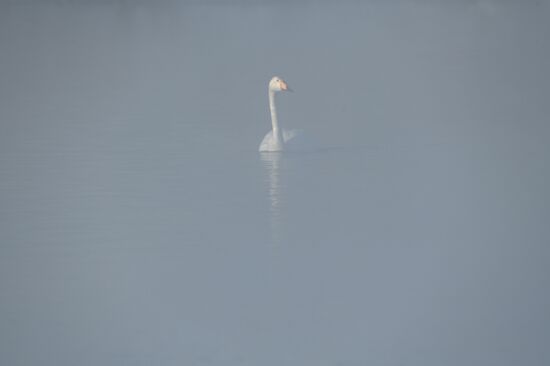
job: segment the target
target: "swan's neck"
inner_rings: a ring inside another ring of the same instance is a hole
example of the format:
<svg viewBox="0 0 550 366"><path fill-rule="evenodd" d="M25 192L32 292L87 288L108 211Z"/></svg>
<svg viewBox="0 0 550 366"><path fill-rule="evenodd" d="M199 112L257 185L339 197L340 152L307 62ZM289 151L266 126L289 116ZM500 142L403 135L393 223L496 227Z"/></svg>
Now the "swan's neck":
<svg viewBox="0 0 550 366"><path fill-rule="evenodd" d="M269 90L269 104L271 115L273 134L273 136L276 142L282 145L283 143L282 129L280 127L278 123L276 108L275 103L275 92L271 90Z"/></svg>

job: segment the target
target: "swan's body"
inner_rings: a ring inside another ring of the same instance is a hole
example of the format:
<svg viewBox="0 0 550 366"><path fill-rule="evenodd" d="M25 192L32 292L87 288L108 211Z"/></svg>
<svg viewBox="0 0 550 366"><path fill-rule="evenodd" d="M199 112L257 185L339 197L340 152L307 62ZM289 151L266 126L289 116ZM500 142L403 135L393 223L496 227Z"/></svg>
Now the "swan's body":
<svg viewBox="0 0 550 366"><path fill-rule="evenodd" d="M278 121L275 103L275 93L281 91L291 91L288 87L285 81L280 78L275 76L270 81L268 90L269 100L269 106L271 114L272 130L266 134L259 147L259 152L274 152L292 149L296 136L300 134L300 132L296 130L284 130L280 125Z"/></svg>
<svg viewBox="0 0 550 366"><path fill-rule="evenodd" d="M296 145L297 140L302 134L302 130L290 130L282 129L282 139L283 143L280 145L280 136L278 140L275 136L273 131L268 132L265 136L260 145L259 150L261 152L268 152L288 150L295 150L299 148Z"/></svg>

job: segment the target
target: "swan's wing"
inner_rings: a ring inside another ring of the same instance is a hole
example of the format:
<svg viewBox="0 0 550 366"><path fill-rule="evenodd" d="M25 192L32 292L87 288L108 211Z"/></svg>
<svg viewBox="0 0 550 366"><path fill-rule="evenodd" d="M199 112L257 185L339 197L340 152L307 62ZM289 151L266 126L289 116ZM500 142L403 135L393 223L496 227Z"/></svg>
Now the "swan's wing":
<svg viewBox="0 0 550 366"><path fill-rule="evenodd" d="M315 146L309 136L301 130L289 130L283 132L283 136L285 143L285 150L295 152L306 152L312 150Z"/></svg>
<svg viewBox="0 0 550 366"><path fill-rule="evenodd" d="M303 135L303 130L298 130L292 129L294 130L283 130L283 139L285 143L289 143L292 140L302 135Z"/></svg>

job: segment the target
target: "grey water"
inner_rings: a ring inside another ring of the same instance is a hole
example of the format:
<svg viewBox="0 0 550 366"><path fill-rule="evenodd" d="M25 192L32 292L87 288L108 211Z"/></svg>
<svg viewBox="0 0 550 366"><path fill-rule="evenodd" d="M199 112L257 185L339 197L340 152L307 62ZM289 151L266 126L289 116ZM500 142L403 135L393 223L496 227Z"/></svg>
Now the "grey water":
<svg viewBox="0 0 550 366"><path fill-rule="evenodd" d="M24 0L0 2L0 365L334 365L550 365L550 165L550 43L549 1L270 1L149 1ZM301 153L258 153L258 145L270 127L266 84L273 75L282 76L296 92L277 95L279 118L286 127L302 129L317 147Z"/></svg>

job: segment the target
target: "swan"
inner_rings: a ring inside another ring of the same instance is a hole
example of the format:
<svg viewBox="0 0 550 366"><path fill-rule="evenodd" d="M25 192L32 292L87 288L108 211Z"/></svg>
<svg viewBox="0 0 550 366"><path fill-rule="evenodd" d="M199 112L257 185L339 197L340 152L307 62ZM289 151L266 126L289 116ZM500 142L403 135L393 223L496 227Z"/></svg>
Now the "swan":
<svg viewBox="0 0 550 366"><path fill-rule="evenodd" d="M259 152L274 152L286 150L290 150L291 149L296 136L300 134L300 131L294 130L285 130L279 125L277 117L275 102L275 93L282 91L292 91L284 80L277 76L275 76L270 80L268 89L270 113L271 113L272 130L266 134L259 147Z"/></svg>

